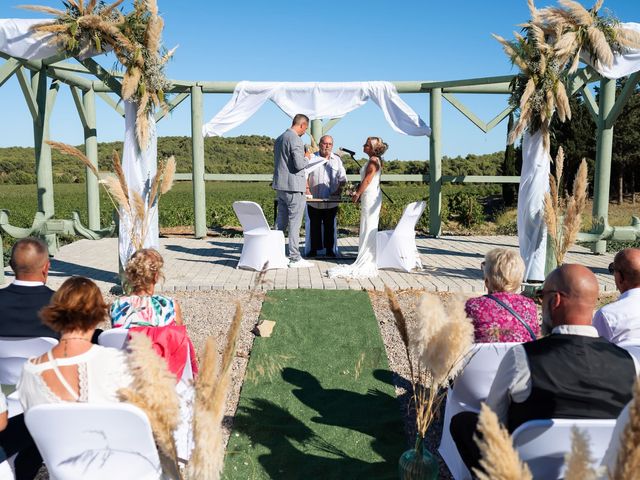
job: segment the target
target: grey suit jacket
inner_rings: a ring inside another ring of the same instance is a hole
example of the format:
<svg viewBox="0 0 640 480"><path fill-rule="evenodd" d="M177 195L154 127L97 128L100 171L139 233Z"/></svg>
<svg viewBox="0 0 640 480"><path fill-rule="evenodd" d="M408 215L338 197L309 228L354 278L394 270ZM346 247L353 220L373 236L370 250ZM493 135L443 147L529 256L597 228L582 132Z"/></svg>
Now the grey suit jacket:
<svg viewBox="0 0 640 480"><path fill-rule="evenodd" d="M308 164L308 160L304 155L304 146L300 137L291 129L287 129L281 136L276 139L274 146L274 162L273 189L285 191L302 192L306 192L306 185L305 168Z"/></svg>

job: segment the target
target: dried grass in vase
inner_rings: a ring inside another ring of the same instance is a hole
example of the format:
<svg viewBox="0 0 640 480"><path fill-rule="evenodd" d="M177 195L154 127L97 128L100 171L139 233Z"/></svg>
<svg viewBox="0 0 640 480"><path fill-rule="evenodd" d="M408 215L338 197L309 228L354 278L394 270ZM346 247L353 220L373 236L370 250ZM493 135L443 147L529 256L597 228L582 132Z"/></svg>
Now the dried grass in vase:
<svg viewBox="0 0 640 480"><path fill-rule="evenodd" d="M417 322L413 325L408 325L395 294L387 287L386 292L396 325L404 345L409 366L412 386L412 403L416 412L416 421L417 439L415 448L418 449L439 410L440 405L446 394L443 389L454 379L464 366L465 358L473 343L473 325L466 315L463 299L456 298L444 304L438 295L428 294L423 295L417 307Z"/></svg>
<svg viewBox="0 0 640 480"><path fill-rule="evenodd" d="M615 472L609 472L609 478L617 480L633 480L637 479L640 468L640 380L637 380L634 387L634 397L629 407L629 419L620 440L620 444L616 461Z"/></svg>
<svg viewBox="0 0 640 480"><path fill-rule="evenodd" d="M561 189L561 183L564 166L564 152L560 146L555 160L556 170L555 175L549 175L550 191L545 193L544 204L544 216L552 246L556 259L557 266L562 265L566 254L575 241L580 230L582 222L582 215L586 206L588 184L587 179L588 170L586 160L582 160L574 181L572 195L562 198Z"/></svg>
<svg viewBox="0 0 640 480"><path fill-rule="evenodd" d="M592 466L593 462L589 446L589 437L587 433L580 430L576 427L572 428L572 444L571 451L565 456L566 469L564 475L564 480L597 480L598 477L595 468Z"/></svg>

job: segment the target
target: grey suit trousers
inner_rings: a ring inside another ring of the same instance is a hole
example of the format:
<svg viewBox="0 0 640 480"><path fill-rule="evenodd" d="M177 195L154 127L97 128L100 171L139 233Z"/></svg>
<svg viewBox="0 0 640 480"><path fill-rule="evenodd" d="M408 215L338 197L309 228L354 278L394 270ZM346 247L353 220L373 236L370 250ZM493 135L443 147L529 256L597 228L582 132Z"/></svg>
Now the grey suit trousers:
<svg viewBox="0 0 640 480"><path fill-rule="evenodd" d="M306 204L306 198L304 192L296 192L276 190L277 196L277 208L276 229L285 232L288 228L289 246L289 258L293 261L297 261L301 259L299 247L299 235Z"/></svg>

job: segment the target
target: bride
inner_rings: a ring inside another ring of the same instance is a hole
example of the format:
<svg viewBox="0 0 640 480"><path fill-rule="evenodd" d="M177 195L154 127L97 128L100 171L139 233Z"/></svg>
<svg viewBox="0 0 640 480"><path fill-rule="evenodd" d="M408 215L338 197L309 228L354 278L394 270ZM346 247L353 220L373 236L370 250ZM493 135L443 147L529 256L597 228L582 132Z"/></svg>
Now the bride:
<svg viewBox="0 0 640 480"><path fill-rule="evenodd" d="M359 248L356 261L350 265L340 265L328 270L328 277L333 278L367 278L377 276L376 240L378 229L378 224L382 198L380 186L380 179L382 168L382 156L389 146L379 137L369 137L363 147L363 152L369 156L369 161L360 169L361 182L357 190L351 198L354 203L361 201L361 210Z"/></svg>

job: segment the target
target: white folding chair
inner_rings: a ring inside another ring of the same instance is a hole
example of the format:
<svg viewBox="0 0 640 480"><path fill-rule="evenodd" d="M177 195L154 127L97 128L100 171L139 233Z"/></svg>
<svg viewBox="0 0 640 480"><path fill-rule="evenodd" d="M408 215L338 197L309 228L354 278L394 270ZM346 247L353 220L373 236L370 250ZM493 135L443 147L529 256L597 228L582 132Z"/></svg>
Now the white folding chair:
<svg viewBox="0 0 640 480"><path fill-rule="evenodd" d="M256 202L242 201L235 201L232 206L243 228L244 241L241 255L237 267L242 268L247 268L260 271L265 267L269 269L288 268L288 260L285 253L285 239L283 231L271 230L260 206Z"/></svg>
<svg viewBox="0 0 640 480"><path fill-rule="evenodd" d="M109 347L119 349L121 350L125 348L128 338L129 330L125 328L112 328L112 329L103 331L98 338L98 344L105 347Z"/></svg>
<svg viewBox="0 0 640 480"><path fill-rule="evenodd" d="M27 359L40 356L50 350L58 344L58 340L48 337L0 337L0 384L14 387L19 381L24 363ZM11 393L7 395L8 411L9 417L19 415L23 410L16 393Z"/></svg>
<svg viewBox="0 0 640 480"><path fill-rule="evenodd" d="M563 478L564 473L565 455L571 451L571 431L574 426L588 434L591 454L595 466L599 466L609 444L616 423L615 419L600 420L584 419L550 419L546 420L533 420L520 425L512 434L513 444L519 455L521 460L528 464L534 479L542 479L549 480Z"/></svg>
<svg viewBox="0 0 640 480"><path fill-rule="evenodd" d="M60 403L34 406L25 413L25 422L42 456L52 479L61 480L109 480L117 478L154 479L163 478L159 457L148 419L142 410L132 405L121 403L99 405L78 403Z"/></svg>
<svg viewBox="0 0 640 480"><path fill-rule="evenodd" d="M455 480L466 480L471 478L470 473L464 464L450 433L450 425L452 417L459 413L467 411L479 412L481 404L487 397L498 367L505 353L517 343L480 343L474 345L468 354L465 367L455 380L452 388L448 390L445 408L441 442L438 450Z"/></svg>
<svg viewBox="0 0 640 480"><path fill-rule="evenodd" d="M394 230L380 231L377 234L377 264L378 268L388 268L397 269L409 272L416 268L421 268L422 266L415 241L415 227L426 206L426 202L422 201L412 203L406 206L399 222Z"/></svg>

